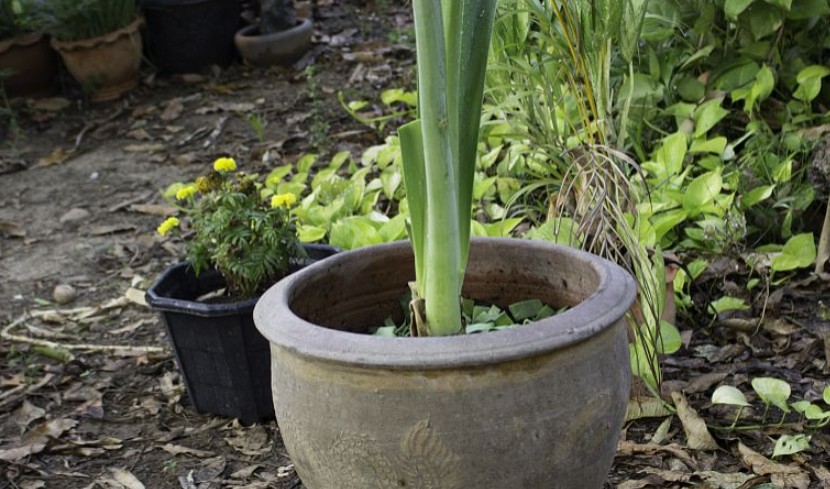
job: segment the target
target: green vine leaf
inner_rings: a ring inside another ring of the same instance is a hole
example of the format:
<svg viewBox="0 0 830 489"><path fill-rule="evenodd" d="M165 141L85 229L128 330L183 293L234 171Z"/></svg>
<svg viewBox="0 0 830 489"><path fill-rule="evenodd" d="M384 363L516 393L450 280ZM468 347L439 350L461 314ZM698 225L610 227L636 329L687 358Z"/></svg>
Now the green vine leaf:
<svg viewBox="0 0 830 489"><path fill-rule="evenodd" d="M725 385L721 385L712 393L712 404L720 404L740 406L748 407L750 405L745 396L740 390L733 386Z"/></svg>
<svg viewBox="0 0 830 489"><path fill-rule="evenodd" d="M772 404L788 414L790 412L790 408L787 402L791 394L791 390L790 385L786 382L778 379L766 377L761 377L751 380L752 387L766 405Z"/></svg>
<svg viewBox="0 0 830 489"><path fill-rule="evenodd" d="M796 435L783 435L776 441L772 457L776 458L781 456L793 454L810 449L810 443L811 437L803 434L798 434Z"/></svg>

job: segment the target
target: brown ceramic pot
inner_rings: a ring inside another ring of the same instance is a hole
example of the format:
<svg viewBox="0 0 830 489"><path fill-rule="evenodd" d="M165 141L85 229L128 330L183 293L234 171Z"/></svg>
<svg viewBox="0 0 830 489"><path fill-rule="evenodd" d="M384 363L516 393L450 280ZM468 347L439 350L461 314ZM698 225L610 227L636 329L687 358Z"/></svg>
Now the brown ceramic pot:
<svg viewBox="0 0 830 489"><path fill-rule="evenodd" d="M64 41L52 40L52 46L60 53L67 68L73 76L91 96L92 102L102 102L116 99L137 86L142 50L142 42L139 28L142 24L142 19L137 19L129 25L106 35L91 39L76 41Z"/></svg>
<svg viewBox="0 0 830 489"><path fill-rule="evenodd" d="M329 258L283 280L263 296L254 310L254 323L271 344L274 405L281 435L305 487L312 489L389 489L395 487L457 489L600 489L611 466L628 399L630 376L626 330L621 320L633 301L637 287L622 269L593 255L539 241L476 238L472 243L463 296L504 305L534 297L556 307L569 306L567 311L530 325L496 332L440 338L383 338L364 334L390 315L400 315L399 299L415 272L410 244L401 242L356 250Z"/></svg>
<svg viewBox="0 0 830 489"><path fill-rule="evenodd" d="M58 67L56 55L49 45L48 38L42 33L33 33L16 38L0 41L0 70L7 70L13 73L2 81L7 94L12 97L19 96L32 97L49 95L53 89Z"/></svg>

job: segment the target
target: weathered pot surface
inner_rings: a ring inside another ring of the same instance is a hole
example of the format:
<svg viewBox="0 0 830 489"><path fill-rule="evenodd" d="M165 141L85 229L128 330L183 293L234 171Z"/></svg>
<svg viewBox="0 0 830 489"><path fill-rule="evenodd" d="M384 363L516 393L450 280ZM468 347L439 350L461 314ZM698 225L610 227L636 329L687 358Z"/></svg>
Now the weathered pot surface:
<svg viewBox="0 0 830 489"><path fill-rule="evenodd" d="M311 19L300 19L295 27L271 34L259 34L258 26L252 25L244 28L237 32L234 41L240 53L246 61L252 65L262 67L276 65L288 65L298 60L310 49L313 31Z"/></svg>
<svg viewBox="0 0 830 489"><path fill-rule="evenodd" d="M26 34L20 37L0 41L0 71L6 70L12 73L2 82L7 94L12 97L19 96L47 96L52 90L58 70L58 63L55 54L50 47L48 38L40 32Z"/></svg>
<svg viewBox="0 0 830 489"><path fill-rule="evenodd" d="M90 39L75 41L61 41L54 38L50 43L61 55L67 68L76 80L90 93L92 102L103 102L116 99L138 86L138 78L141 61L142 39L139 29L143 23L143 19L138 18L129 25L106 35Z"/></svg>
<svg viewBox="0 0 830 489"><path fill-rule="evenodd" d="M461 489L509 489L520 488L599 489L611 465L628 398L630 375L626 332L621 320L635 296L633 279L615 265L585 253L537 241L484 239L473 240L463 296L504 305L534 297L554 306L571 306L567 311L529 326L482 334L444 338L381 338L359 333L382 324L386 316L400 314L399 298L413 278L414 265L409 243L395 243L353 251L322 261L280 282L263 296L253 313L258 329L271 343L274 404L281 434L303 483L310 489L422 488Z"/></svg>

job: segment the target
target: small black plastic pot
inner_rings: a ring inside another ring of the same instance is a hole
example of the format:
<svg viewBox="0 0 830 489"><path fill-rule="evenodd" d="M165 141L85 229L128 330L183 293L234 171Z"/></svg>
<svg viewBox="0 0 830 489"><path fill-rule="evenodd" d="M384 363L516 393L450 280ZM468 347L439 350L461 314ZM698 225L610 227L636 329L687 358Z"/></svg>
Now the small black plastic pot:
<svg viewBox="0 0 830 489"><path fill-rule="evenodd" d="M204 271L198 278L187 261L168 268L147 291L146 300L151 307L161 313L182 374L191 403L198 412L214 414L237 418L245 425L275 418L271 390L270 357L269 344L257 330L253 322L252 313L258 298L238 302L224 303L197 302L195 299L225 286L224 280L216 270ZM290 274L310 264L338 253L339 249L328 245L304 244L309 260L291 266Z"/></svg>
<svg viewBox="0 0 830 489"><path fill-rule="evenodd" d="M236 50L234 44L234 36L241 24L239 0L139 0L138 4L143 9L147 28L147 45L150 57L164 73L170 74L199 72L212 65L227 67L236 59Z"/></svg>

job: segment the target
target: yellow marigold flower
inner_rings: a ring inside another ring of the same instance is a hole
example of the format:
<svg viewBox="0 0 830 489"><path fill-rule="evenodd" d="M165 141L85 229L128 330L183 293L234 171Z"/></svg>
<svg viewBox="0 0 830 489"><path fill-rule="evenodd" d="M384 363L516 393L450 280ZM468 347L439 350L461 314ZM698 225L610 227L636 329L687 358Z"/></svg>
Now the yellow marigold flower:
<svg viewBox="0 0 830 489"><path fill-rule="evenodd" d="M179 225L179 219L175 217L169 217L163 222L158 226L157 231L161 236L166 236L171 230Z"/></svg>
<svg viewBox="0 0 830 489"><path fill-rule="evenodd" d="M297 200L297 196L290 192L286 192L288 193L278 194L273 196L271 200L271 207L276 208L282 206L291 207L295 204Z"/></svg>
<svg viewBox="0 0 830 489"><path fill-rule="evenodd" d="M223 157L216 160L213 166L214 170L222 172L227 172L236 170L237 166L235 160L232 158Z"/></svg>
<svg viewBox="0 0 830 489"><path fill-rule="evenodd" d="M177 200L184 200L193 195L199 191L199 188L195 185L191 184L182 187L178 189L175 196Z"/></svg>

